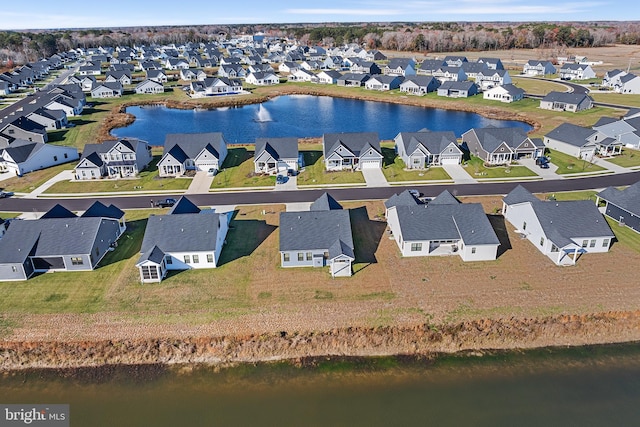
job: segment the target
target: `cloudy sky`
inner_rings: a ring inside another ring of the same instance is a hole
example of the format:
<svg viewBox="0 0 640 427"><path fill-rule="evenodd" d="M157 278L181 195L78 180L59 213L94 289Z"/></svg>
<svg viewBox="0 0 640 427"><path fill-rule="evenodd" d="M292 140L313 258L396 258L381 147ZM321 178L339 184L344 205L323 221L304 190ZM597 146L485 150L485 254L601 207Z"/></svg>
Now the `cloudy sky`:
<svg viewBox="0 0 640 427"><path fill-rule="evenodd" d="M579 21L602 20L640 20L640 5L630 1L616 0L611 1L519 0L460 0L456 1L446 0L420 1L376 0L366 1L358 0L282 1L247 0L234 2L157 0L153 1L117 0L93 2L74 0L31 0L26 1L3 1L0 7L0 30L20 29L76 28L126 26L267 23L393 21Z"/></svg>

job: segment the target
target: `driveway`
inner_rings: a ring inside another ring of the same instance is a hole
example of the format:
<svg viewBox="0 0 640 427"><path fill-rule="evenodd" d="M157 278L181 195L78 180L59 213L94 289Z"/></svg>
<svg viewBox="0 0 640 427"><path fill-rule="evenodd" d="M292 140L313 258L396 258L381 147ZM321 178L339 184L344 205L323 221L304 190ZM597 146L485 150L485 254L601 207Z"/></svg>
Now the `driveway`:
<svg viewBox="0 0 640 427"><path fill-rule="evenodd" d="M281 184L275 184L275 190L280 191L286 191L297 190L297 177L295 176L285 176L286 180L287 181Z"/></svg>
<svg viewBox="0 0 640 427"><path fill-rule="evenodd" d="M64 170L41 185L30 193L24 195L24 198L36 198L55 183L63 181L69 181L74 179L74 175L73 170Z"/></svg>
<svg viewBox="0 0 640 427"><path fill-rule="evenodd" d="M445 164L441 166L453 180L455 184L463 184L476 183L477 181L467 173L465 169L460 164L454 165Z"/></svg>
<svg viewBox="0 0 640 427"><path fill-rule="evenodd" d="M390 186L385 177L382 171L382 169L378 168L363 168L361 170L363 174L367 187L386 187Z"/></svg>
<svg viewBox="0 0 640 427"><path fill-rule="evenodd" d="M594 164L605 168L614 172L615 173L626 173L630 171L626 168L622 167L608 161L602 158L594 158L593 161Z"/></svg>
<svg viewBox="0 0 640 427"><path fill-rule="evenodd" d="M538 175L544 180L561 179L565 177L556 173L558 166L552 163L548 163L549 167L550 168L546 169L541 168L536 164L534 159L530 158L523 159L519 159L518 162L522 165L526 167Z"/></svg>
<svg viewBox="0 0 640 427"><path fill-rule="evenodd" d="M213 176L208 176L207 171L197 171L190 185L184 194L204 194L208 193L213 181L215 177Z"/></svg>

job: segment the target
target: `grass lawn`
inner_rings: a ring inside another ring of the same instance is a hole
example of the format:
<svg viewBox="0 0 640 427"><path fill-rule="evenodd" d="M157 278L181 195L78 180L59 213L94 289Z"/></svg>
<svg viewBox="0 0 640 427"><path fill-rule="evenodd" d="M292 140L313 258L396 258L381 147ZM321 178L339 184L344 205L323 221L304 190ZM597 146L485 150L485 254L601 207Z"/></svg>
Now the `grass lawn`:
<svg viewBox="0 0 640 427"><path fill-rule="evenodd" d="M309 150L300 150L304 157L305 166L304 170L298 175L297 180L298 185L311 185L334 184L365 183L364 177L360 171L343 171L327 172L324 168L324 158L321 151Z"/></svg>
<svg viewBox="0 0 640 427"><path fill-rule="evenodd" d="M558 83L534 78L512 77L513 84L522 89L528 94L532 94L545 95L553 91L558 91L562 92L566 91L566 86Z"/></svg>
<svg viewBox="0 0 640 427"><path fill-rule="evenodd" d="M628 94L621 94L613 92L609 93L590 93L589 95L597 102L609 103L613 104L622 105L633 107L640 107L640 95Z"/></svg>
<svg viewBox="0 0 640 427"><path fill-rule="evenodd" d="M135 179L105 180L101 179L89 180L83 182L71 181L64 181L58 182L45 191L45 193L90 193L109 192L132 191L176 190L184 190L188 188L192 180L189 178L182 178L178 179L170 178L158 178L157 163L162 156L156 155L147 168L139 174L139 178Z"/></svg>
<svg viewBox="0 0 640 427"><path fill-rule="evenodd" d="M275 186L275 176L255 175L254 171L253 152L244 147L237 147L228 149L227 156L219 172L213 182L211 188L261 187L262 186Z"/></svg>
<svg viewBox="0 0 640 427"><path fill-rule="evenodd" d="M590 200L595 203L597 191L586 190L584 191L558 192L559 193L544 193L539 195L545 199L552 199L560 201L573 200Z"/></svg>
<svg viewBox="0 0 640 427"><path fill-rule="evenodd" d="M442 167L433 167L423 170L406 170L404 162L400 158L396 157L393 163L389 164L385 164L382 170L388 182L418 181L439 180L451 180L451 178Z"/></svg>
<svg viewBox="0 0 640 427"><path fill-rule="evenodd" d="M14 177L4 180L0 185L7 191L12 191L18 193L27 193L32 191L64 170L71 170L76 166L76 161L60 165L59 165L42 170L31 172L26 174L21 177Z"/></svg>
<svg viewBox="0 0 640 427"><path fill-rule="evenodd" d="M618 221L612 219L608 217L605 217L616 237L618 243L627 246L633 250L640 253L640 233L638 233L628 227L619 225Z"/></svg>
<svg viewBox="0 0 640 427"><path fill-rule="evenodd" d="M626 148L623 148L622 153L611 158L606 158L607 161L622 167L631 167L640 166L640 151Z"/></svg>
<svg viewBox="0 0 640 427"><path fill-rule="evenodd" d="M506 178L525 177L538 176L528 168L523 166L502 166L486 167L483 160L475 156L471 156L471 159L466 162L466 171L474 178L480 179L487 178Z"/></svg>
<svg viewBox="0 0 640 427"><path fill-rule="evenodd" d="M564 153L554 150L549 150L548 157L552 163L558 166L557 174L567 174L589 172L603 171L607 169L600 166L588 162L588 161L579 159Z"/></svg>

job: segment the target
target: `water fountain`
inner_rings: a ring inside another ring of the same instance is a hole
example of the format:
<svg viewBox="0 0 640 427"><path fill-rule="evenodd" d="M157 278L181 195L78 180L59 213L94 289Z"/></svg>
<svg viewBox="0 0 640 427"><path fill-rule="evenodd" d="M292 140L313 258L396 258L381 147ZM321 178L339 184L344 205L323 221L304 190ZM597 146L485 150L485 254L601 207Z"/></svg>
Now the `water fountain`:
<svg viewBox="0 0 640 427"><path fill-rule="evenodd" d="M269 122L273 121L269 112L261 103L259 107L257 114L257 118L254 120L257 122Z"/></svg>

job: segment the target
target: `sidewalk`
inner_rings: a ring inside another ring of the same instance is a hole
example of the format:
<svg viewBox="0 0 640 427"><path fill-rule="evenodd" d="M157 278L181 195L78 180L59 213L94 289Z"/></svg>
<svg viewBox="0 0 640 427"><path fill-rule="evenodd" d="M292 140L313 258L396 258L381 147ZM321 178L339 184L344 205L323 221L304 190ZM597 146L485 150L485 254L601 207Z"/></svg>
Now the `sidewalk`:
<svg viewBox="0 0 640 427"><path fill-rule="evenodd" d="M61 172L44 183L30 193L24 195L23 198L36 198L43 193L43 192L56 183L62 181L68 181L74 179L73 170L66 170Z"/></svg>

